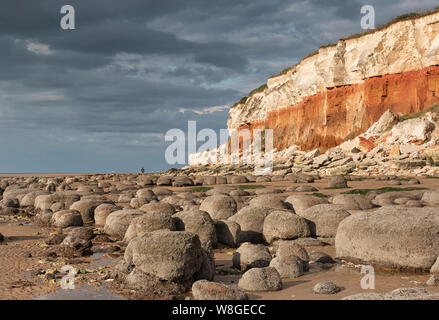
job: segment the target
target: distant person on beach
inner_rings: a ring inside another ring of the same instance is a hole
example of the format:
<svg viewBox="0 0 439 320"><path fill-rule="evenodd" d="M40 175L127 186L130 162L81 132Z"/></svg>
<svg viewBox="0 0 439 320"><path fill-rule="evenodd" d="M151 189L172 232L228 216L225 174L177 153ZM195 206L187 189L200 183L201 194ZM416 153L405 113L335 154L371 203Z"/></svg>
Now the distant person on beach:
<svg viewBox="0 0 439 320"><path fill-rule="evenodd" d="M145 172L145 170L142 166L141 171L141 173L144 174Z"/></svg>

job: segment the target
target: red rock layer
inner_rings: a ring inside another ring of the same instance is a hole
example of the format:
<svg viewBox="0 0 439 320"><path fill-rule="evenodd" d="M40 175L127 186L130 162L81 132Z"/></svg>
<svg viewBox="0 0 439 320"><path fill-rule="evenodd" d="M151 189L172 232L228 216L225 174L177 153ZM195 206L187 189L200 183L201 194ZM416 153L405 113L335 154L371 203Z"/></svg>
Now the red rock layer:
<svg viewBox="0 0 439 320"><path fill-rule="evenodd" d="M388 109L396 113L415 113L439 103L439 66L431 66L421 70L409 71L403 73L386 75L365 79L364 83L330 88L323 92L307 97L301 103L279 110L270 112L267 119L242 125L238 129L273 129L274 147L280 150L287 148L294 144L299 146L303 150L310 150L316 148L326 149L340 144L346 140L351 139L364 132Z"/></svg>

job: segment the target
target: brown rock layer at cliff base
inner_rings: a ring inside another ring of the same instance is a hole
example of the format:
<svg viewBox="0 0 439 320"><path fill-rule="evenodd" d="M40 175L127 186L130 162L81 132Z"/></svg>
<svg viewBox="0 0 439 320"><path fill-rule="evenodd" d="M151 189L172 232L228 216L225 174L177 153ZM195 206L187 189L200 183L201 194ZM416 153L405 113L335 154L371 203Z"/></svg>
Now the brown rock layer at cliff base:
<svg viewBox="0 0 439 320"><path fill-rule="evenodd" d="M273 129L273 145L278 151L297 144L303 151L318 148L326 149L336 146L365 132L388 108L395 113L407 114L419 112L439 102L439 66L432 66L419 70L380 76L365 79L363 83L329 88L322 92L306 98L298 104L278 110L270 112L267 119L248 123L241 126L237 129Z"/></svg>

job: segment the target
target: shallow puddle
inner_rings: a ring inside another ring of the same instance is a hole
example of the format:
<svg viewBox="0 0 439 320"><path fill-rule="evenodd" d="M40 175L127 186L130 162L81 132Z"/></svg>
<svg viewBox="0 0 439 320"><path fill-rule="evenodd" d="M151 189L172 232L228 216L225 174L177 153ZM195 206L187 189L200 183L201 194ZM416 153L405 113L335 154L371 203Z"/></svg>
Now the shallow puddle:
<svg viewBox="0 0 439 320"><path fill-rule="evenodd" d="M125 300L123 297L112 293L104 286L98 287L94 287L86 284L78 288L72 289L59 289L58 291L37 297L33 300Z"/></svg>

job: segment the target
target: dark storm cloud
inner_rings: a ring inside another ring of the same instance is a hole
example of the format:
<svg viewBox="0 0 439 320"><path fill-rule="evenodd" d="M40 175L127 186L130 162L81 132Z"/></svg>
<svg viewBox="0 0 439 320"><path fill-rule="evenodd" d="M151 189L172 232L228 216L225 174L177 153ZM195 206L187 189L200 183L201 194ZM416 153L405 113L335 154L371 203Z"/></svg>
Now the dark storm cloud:
<svg viewBox="0 0 439 320"><path fill-rule="evenodd" d="M376 24L382 24L399 14L435 8L435 0L420 0L415 3L408 0L371 1L351 0L288 0L223 0L219 1L193 0L95 0L91 1L79 0L2 0L0 4L0 135L7 138L0 143L0 171L86 171L135 170L140 166L153 170L165 167L163 134L170 128L185 129L188 120L196 120L199 128L211 128L218 130L226 127L227 111L222 106L231 104L265 81L267 77L297 62L305 55L321 46L353 33L360 32L361 7L366 4L373 5L376 11ZM60 7L66 4L73 5L76 11L76 30L66 31L60 29Z"/></svg>

